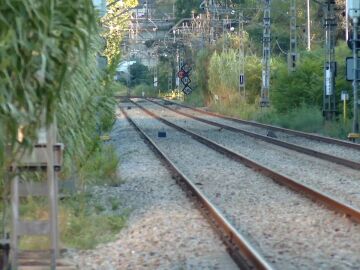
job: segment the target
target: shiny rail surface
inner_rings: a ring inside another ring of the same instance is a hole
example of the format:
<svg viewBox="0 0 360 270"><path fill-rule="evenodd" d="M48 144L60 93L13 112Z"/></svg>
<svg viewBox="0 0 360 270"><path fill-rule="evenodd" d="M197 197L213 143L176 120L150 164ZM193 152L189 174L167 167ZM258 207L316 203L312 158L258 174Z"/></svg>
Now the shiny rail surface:
<svg viewBox="0 0 360 270"><path fill-rule="evenodd" d="M167 125L172 127L181 132L190 136L201 143L228 157L251 168L255 171L260 173L265 176L270 178L277 183L285 186L311 199L316 201L337 212L345 215L358 223L360 222L360 210L359 210L328 195L309 186L302 184L291 178L277 172L273 170L231 150L215 142L195 133L179 126L155 114L136 102L130 100L133 104L137 106L149 115Z"/></svg>
<svg viewBox="0 0 360 270"><path fill-rule="evenodd" d="M152 99L145 99L147 100L176 113L210 125L216 126L234 132L241 133L248 136L270 143L305 154L331 162L345 166L353 169L360 170L360 163L321 152L308 148L290 143L277 139L266 136L256 133L248 131L242 129L219 123L205 119L171 108Z"/></svg>
<svg viewBox="0 0 360 270"><path fill-rule="evenodd" d="M251 245L226 219L220 212L205 196L183 172L178 168L156 144L129 116L124 109L120 107L121 111L130 123L144 139L151 148L166 164L181 186L186 188L193 195L194 195L203 208L204 212L217 227L221 234L224 241L227 246L231 256L241 269L245 268L248 269L265 269L269 270L274 269Z"/></svg>

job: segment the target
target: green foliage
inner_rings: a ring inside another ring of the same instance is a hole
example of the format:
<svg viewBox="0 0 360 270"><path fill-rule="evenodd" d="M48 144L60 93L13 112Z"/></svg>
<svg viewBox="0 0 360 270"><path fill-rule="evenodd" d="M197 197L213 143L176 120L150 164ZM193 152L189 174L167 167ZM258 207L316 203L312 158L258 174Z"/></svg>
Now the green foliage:
<svg viewBox="0 0 360 270"><path fill-rule="evenodd" d="M253 119L260 122L269 124L276 125L286 128L307 132L318 133L328 136L336 138L347 139L347 136L351 129L351 121L347 120L345 123L342 119L338 121L328 121L324 122L321 110L317 106L304 104L299 105L301 106L292 110L287 113L279 113L274 110L266 111L257 114Z"/></svg>
<svg viewBox="0 0 360 270"><path fill-rule="evenodd" d="M107 4L109 7L107 14L101 19L102 23L105 28L103 35L106 41L106 46L104 54L108 59L109 63L114 63L118 64L120 56L121 51L121 42L123 38L125 33L123 30L127 25L131 15L132 8L138 5L138 0L128 0L118 1L113 5L114 0L106 0Z"/></svg>
<svg viewBox="0 0 360 270"><path fill-rule="evenodd" d="M41 115L45 112L47 123L51 122L54 116L55 105L59 102L60 96L71 90L65 87L63 83L86 58L89 50L90 37L96 32L96 20L91 0L71 1L67 0L61 1L50 0L45 2L36 0L11 1L0 0L0 38L1 42L0 59L1 66L0 79L0 125L2 129L0 140L0 150L4 148L5 143L14 147L20 143L20 147L29 146L36 135L35 132L40 125L44 124L39 121ZM16 142L18 130L21 126L26 135L24 143ZM4 162L3 151L0 152L0 164Z"/></svg>
<svg viewBox="0 0 360 270"><path fill-rule="evenodd" d="M198 12L199 10L199 6L200 4L198 0L176 0L175 4L176 6L176 18L179 20L183 18L191 18L192 11L193 12Z"/></svg>
<svg viewBox="0 0 360 270"><path fill-rule="evenodd" d="M86 160L79 169L79 179L84 185L95 184L103 185L104 184L115 185L119 185L119 179L117 175L117 169L119 161L119 157L117 155L113 146L109 145L102 146L100 145L96 145L95 148L87 158Z"/></svg>
<svg viewBox="0 0 360 270"><path fill-rule="evenodd" d="M286 61L277 61L273 71L271 92L270 99L276 110L282 113L289 111L301 106L301 104L306 104L320 108L322 107L323 97L323 59L324 51L321 49L317 49L309 52L305 51L300 52L300 60L296 72L288 72ZM350 83L345 80L345 59L349 52L344 41L337 46L336 51L337 68L336 87L337 99L339 102L341 90L347 89L351 89Z"/></svg>
<svg viewBox="0 0 360 270"><path fill-rule="evenodd" d="M318 107L305 104L301 104L300 106L286 113L280 114L273 110L258 115L256 120L260 122L276 125L286 128L298 130L308 132L320 132L323 124L323 119L321 110Z"/></svg>
<svg viewBox="0 0 360 270"><path fill-rule="evenodd" d="M256 103L250 104L246 102L238 96L225 103L221 101L216 102L211 105L212 110L216 111L222 114L241 118L242 119L248 120L252 120L256 117L259 112L258 111L258 103Z"/></svg>
<svg viewBox="0 0 360 270"><path fill-rule="evenodd" d="M153 77L148 67L140 63L140 61L137 61L137 62L131 65L130 68L130 86L132 87L136 85L143 84L148 84L148 85L152 84L153 78Z"/></svg>
<svg viewBox="0 0 360 270"><path fill-rule="evenodd" d="M98 68L97 56L103 45L100 39L93 8L91 0L82 0L74 2L49 0L45 3L37 1L0 1L0 35L1 39L0 60L2 67L0 75L1 86L0 97L0 165L3 166L4 145L21 146L31 146L35 139L37 128L43 125L40 117L45 111L47 124L56 118L60 140L66 147L64 176L80 177L82 184L119 184L115 174L119 160L113 148L101 146L99 134L110 130L114 121L115 102L113 95L116 85L112 80L116 65L116 60L104 71ZM89 217L80 211L79 216L71 215L71 230L75 230L77 225L86 232L83 221L93 225L92 233L99 228L101 217ZM118 229L120 221L113 218L104 217L106 230ZM32 216L42 217L47 215L47 210L38 206L29 205L32 209L38 207L40 211L29 211ZM24 129L26 137L25 143L15 142L19 126ZM82 237L90 239L94 237L88 232L87 236L79 233L78 242ZM66 227L67 222L59 224L62 230ZM1 167L0 176L4 172ZM65 209L70 212L74 209ZM69 237L74 237L70 232Z"/></svg>
<svg viewBox="0 0 360 270"><path fill-rule="evenodd" d="M238 84L237 80L239 72L239 68L237 56L236 52L232 50L228 51L230 52L218 54L216 51L212 56L210 61L209 74L209 87L212 94L216 94L220 96L224 96L238 92Z"/></svg>
<svg viewBox="0 0 360 270"><path fill-rule="evenodd" d="M169 87L168 82L169 77L172 76L173 76L173 64L174 63L170 62L169 58L165 57L161 57L159 61L159 63L157 67L158 81L158 89L163 92L170 90L168 87Z"/></svg>
<svg viewBox="0 0 360 270"><path fill-rule="evenodd" d="M198 54L197 52L196 58L195 67L203 67L201 68L195 68L193 76L195 85L194 90L196 90L197 95L204 97L205 101L209 101L211 99L211 95L209 91L209 87L208 84L209 78L208 71L210 59L212 53L211 50L207 49L201 49ZM191 95L191 99L193 98L192 97L195 93Z"/></svg>
<svg viewBox="0 0 360 270"><path fill-rule="evenodd" d="M347 137L349 133L352 129L352 123L351 119L345 121L342 119L338 121L329 121L324 123L322 134L332 137L347 140Z"/></svg>
<svg viewBox="0 0 360 270"><path fill-rule="evenodd" d="M111 240L115 234L119 232L124 227L126 220L126 215L121 216L113 214L102 214L101 211L96 211L96 207L104 210L103 206L96 205L92 206L89 204L90 198L84 196L80 196L63 203L62 208L65 213L63 219L67 222L63 229L61 240L68 246L81 249L89 249L93 248L97 245Z"/></svg>
<svg viewBox="0 0 360 270"><path fill-rule="evenodd" d="M238 80L239 76L239 62L237 52L231 49L230 51L219 54L216 51L212 56L210 62L208 71L209 73L209 89L212 95L217 95L220 99L224 99L228 101L239 96L239 84ZM253 103L258 97L261 85L261 64L259 59L253 55L246 58L245 72L246 76L246 95L248 103Z"/></svg>
<svg viewBox="0 0 360 270"><path fill-rule="evenodd" d="M285 112L300 106L302 104L310 104L320 106L322 101L323 83L323 79L322 56L320 51L304 52L301 56L301 60L296 71L297 72L288 72L287 63L283 62L278 64L278 69L273 74L273 81L271 93L271 101L275 108L280 112Z"/></svg>
<svg viewBox="0 0 360 270"><path fill-rule="evenodd" d="M139 84L131 90L131 94L137 96L142 96L143 91L145 95L148 96L155 96L157 95L156 90L153 86L145 84Z"/></svg>
<svg viewBox="0 0 360 270"><path fill-rule="evenodd" d="M190 106L200 107L204 106L204 101L206 100L203 95L204 95L202 91L199 91L195 89L189 96L184 96L184 102L187 104L192 105Z"/></svg>

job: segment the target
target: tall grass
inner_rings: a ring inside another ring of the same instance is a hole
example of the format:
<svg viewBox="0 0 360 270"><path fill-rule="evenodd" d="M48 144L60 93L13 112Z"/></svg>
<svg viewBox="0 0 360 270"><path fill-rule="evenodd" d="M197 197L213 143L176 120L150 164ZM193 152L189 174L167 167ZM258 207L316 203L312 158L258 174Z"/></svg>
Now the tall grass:
<svg viewBox="0 0 360 270"><path fill-rule="evenodd" d="M280 113L273 109L267 108L261 108L255 104L248 104L240 100L235 99L230 102L222 103L212 103L210 107L211 110L227 115L237 117L246 120L251 120L263 123L300 131L320 134L336 138L346 139L348 134L351 130L351 119L346 121L342 120L324 121L321 110L316 106L311 106L304 104L286 113Z"/></svg>
<svg viewBox="0 0 360 270"><path fill-rule="evenodd" d="M36 130L45 124L50 124L56 118L60 141L66 145L63 177L79 178L87 185L93 184L118 183L116 172L119 160L114 150L103 146L99 138L102 133L111 129L114 119L115 101L113 97L114 87L112 73L118 63L111 64L106 71L99 70L96 59L104 44L101 40L95 12L91 0L72 1L68 0L56 1L23 0L17 1L0 0L0 62L2 66L0 74L0 176L1 180L0 191L8 190L9 182L3 182L4 172L13 155L5 154L5 145L27 149L31 148L36 139ZM87 241L92 239L93 243L97 243L98 234L107 235L106 231L118 230L123 218L90 216L86 207L82 208L82 212L75 212L74 204L69 203L60 210L60 228L65 237L66 243L70 242L71 235L79 228L88 233L84 235L78 230L79 237L76 241L80 243L82 237L88 238L81 246L91 246ZM22 201L22 215L29 219L47 218L47 202L28 198ZM39 240L31 237L26 239L21 243L26 246L37 245ZM26 132L24 142L17 141L17 133L20 126ZM5 226L9 226L10 217L6 216ZM46 122L39 120L45 112ZM26 180L31 181L35 176L29 176ZM100 224L102 219L102 228L97 228ZM77 199L69 197L69 201Z"/></svg>

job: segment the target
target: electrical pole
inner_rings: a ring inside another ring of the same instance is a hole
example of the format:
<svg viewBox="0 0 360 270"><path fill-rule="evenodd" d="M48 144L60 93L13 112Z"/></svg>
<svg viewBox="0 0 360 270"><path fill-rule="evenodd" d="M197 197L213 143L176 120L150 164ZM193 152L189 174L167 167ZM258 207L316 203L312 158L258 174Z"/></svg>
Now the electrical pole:
<svg viewBox="0 0 360 270"><path fill-rule="evenodd" d="M241 96L241 90L243 89L244 100L246 98L245 81L245 53L244 34L243 18L243 14L241 11L239 14L239 93Z"/></svg>
<svg viewBox="0 0 360 270"><path fill-rule="evenodd" d="M334 118L337 110L336 107L336 96L335 79L337 71L336 72L337 66L335 60L335 30L337 25L336 20L334 9L335 4L335 0L326 0L326 4L324 5L325 13L324 25L325 31L325 50L324 77L324 82L323 105L323 114L326 120L330 120Z"/></svg>
<svg viewBox="0 0 360 270"><path fill-rule="evenodd" d="M176 66L177 66L175 74L176 78L175 85L176 83L176 93L177 91L176 95L178 98L180 91L180 79L177 75L177 72L180 71L180 59L179 50L177 47L176 52Z"/></svg>
<svg viewBox="0 0 360 270"><path fill-rule="evenodd" d="M262 83L261 92L260 107L268 107L270 104L269 96L270 84L270 64L271 42L271 20L270 16L271 4L271 0L264 0L264 6L263 29L263 48L262 71Z"/></svg>
<svg viewBox="0 0 360 270"><path fill-rule="evenodd" d="M228 16L227 14L226 19L223 19L223 46L222 51L224 54L225 50L227 50L227 34L228 36L227 30L228 20Z"/></svg>
<svg viewBox="0 0 360 270"><path fill-rule="evenodd" d="M358 26L360 14L360 1L349 1L348 6L348 16L352 19L353 23L353 38L352 42L353 58L353 79L354 77L353 84L353 95L354 99L353 110L353 125L352 130L353 134L350 133L348 137L354 140L359 137L359 108L358 85L359 75L358 56L358 52L360 48L358 46L359 41L358 38Z"/></svg>
<svg viewBox="0 0 360 270"><path fill-rule="evenodd" d="M311 49L311 24L310 26L311 21L310 6L310 0L307 0L307 50L310 51Z"/></svg>
<svg viewBox="0 0 360 270"><path fill-rule="evenodd" d="M158 83L158 58L156 58L155 65L153 68L153 83L155 95L154 95L155 97L157 93Z"/></svg>
<svg viewBox="0 0 360 270"><path fill-rule="evenodd" d="M345 35L345 40L348 41L349 39L349 23L348 19L349 21L348 10L348 0L346 0L345 3L345 20L346 25L345 29L346 27L345 32L346 30Z"/></svg>
<svg viewBox="0 0 360 270"><path fill-rule="evenodd" d="M296 19L297 15L296 10L296 0L290 0L290 43L288 57L288 68L289 72L294 72L296 69L298 59L297 46L297 28Z"/></svg>
<svg viewBox="0 0 360 270"><path fill-rule="evenodd" d="M354 16L353 23L353 52L354 72L353 91L354 101L354 105L353 112L354 116L353 117L353 130L352 128L353 133L358 134L359 132L359 119L358 106L359 108L358 99L358 67L358 57L357 52L358 50L357 45L358 33L357 35L358 27L358 18Z"/></svg>
<svg viewBox="0 0 360 270"><path fill-rule="evenodd" d="M173 68L171 68L173 67L169 68L168 85L168 92L172 91L173 89Z"/></svg>

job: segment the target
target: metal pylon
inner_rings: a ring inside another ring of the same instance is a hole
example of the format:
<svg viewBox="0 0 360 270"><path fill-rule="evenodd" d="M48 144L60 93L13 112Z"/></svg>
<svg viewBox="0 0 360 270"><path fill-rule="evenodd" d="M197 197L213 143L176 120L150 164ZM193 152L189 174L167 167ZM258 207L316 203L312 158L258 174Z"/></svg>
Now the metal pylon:
<svg viewBox="0 0 360 270"><path fill-rule="evenodd" d="M296 28L297 30L296 16L297 18L296 9L296 0L290 0L290 43L288 57L288 68L289 72L292 72L296 70L298 58L297 47L297 33Z"/></svg>
<svg viewBox="0 0 360 270"><path fill-rule="evenodd" d="M324 75L324 81L323 104L323 114L326 120L329 120L335 117L336 111L336 96L335 79L337 71L336 72L335 51L335 32L337 24L334 10L335 4L335 0L326 0L326 4L324 5L325 17L324 21L325 35L325 48Z"/></svg>
<svg viewBox="0 0 360 270"><path fill-rule="evenodd" d="M241 12L240 11L239 18L239 92L240 96L242 91L243 93L244 98L246 97L245 82L245 56L244 27L243 13Z"/></svg>
<svg viewBox="0 0 360 270"><path fill-rule="evenodd" d="M271 20L270 16L271 0L264 0L264 6L263 29L263 46L262 69L262 83L261 92L260 107L268 107L270 103L269 99L270 81L270 67L271 45Z"/></svg>

